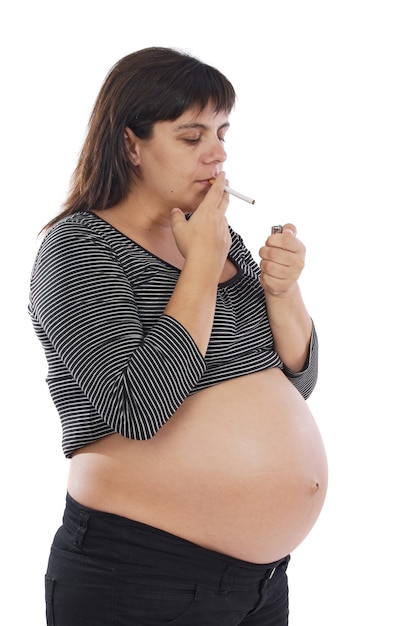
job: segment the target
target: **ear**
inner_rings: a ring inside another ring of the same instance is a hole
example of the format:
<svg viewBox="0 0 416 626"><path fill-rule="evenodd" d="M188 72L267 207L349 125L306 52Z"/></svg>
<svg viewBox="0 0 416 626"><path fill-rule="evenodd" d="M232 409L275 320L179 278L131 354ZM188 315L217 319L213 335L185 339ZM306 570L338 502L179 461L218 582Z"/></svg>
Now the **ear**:
<svg viewBox="0 0 416 626"><path fill-rule="evenodd" d="M140 152L139 139L129 127L125 127L124 136L127 150L129 157L132 163L136 166L140 166Z"/></svg>

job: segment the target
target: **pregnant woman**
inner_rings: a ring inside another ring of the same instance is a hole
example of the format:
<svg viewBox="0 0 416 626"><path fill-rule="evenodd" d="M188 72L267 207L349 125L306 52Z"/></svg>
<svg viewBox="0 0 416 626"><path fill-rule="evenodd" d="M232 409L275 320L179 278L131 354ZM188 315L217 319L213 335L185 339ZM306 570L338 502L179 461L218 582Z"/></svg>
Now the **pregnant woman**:
<svg viewBox="0 0 416 626"><path fill-rule="evenodd" d="M98 95L67 200L61 212L48 224L33 267L29 310L48 362L48 385L62 423L64 453L70 460L67 500L63 523L54 537L46 577L46 609L48 626L148 626L168 624L195 626L282 626L288 623L287 566L291 553L311 530L323 506L327 483L326 454L314 419L305 401L316 384L318 347L313 323L304 305L297 281L304 265L305 249L291 223L268 236L257 263L225 218L229 194L223 166L227 156L223 145L235 99L234 87L218 70L182 52L166 48L148 48L123 57L110 71Z"/></svg>

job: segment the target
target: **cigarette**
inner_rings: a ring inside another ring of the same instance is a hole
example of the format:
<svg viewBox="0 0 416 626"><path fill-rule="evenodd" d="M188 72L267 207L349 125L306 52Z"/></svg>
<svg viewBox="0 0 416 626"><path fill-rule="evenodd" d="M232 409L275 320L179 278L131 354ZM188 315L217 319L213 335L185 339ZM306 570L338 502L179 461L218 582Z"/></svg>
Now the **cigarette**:
<svg viewBox="0 0 416 626"><path fill-rule="evenodd" d="M254 204L255 200L233 189L226 185L224 187L224 191L225 191L230 194L247 202L250 204ZM210 179L209 182L212 185L215 181L215 179Z"/></svg>

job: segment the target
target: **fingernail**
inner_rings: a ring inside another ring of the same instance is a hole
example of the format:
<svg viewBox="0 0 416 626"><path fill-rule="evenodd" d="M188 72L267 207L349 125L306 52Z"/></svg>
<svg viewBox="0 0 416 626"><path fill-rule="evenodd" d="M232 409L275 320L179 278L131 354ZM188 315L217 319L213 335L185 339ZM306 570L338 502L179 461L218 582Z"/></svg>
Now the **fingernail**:
<svg viewBox="0 0 416 626"><path fill-rule="evenodd" d="M295 231L292 228L288 227L284 227L283 232L284 233L290 233L291 235L295 235Z"/></svg>

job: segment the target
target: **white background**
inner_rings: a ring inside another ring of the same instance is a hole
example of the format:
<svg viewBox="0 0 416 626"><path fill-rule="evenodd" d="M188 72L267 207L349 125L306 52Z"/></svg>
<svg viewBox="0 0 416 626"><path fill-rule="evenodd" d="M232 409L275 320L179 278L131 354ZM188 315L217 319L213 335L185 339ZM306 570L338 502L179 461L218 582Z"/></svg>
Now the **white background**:
<svg viewBox="0 0 416 626"><path fill-rule="evenodd" d="M232 80L239 97L226 145L229 155L226 170L231 186L256 199L254 207L232 198L227 218L256 255L272 224L293 221L308 251L301 287L319 332L321 356L320 381L309 403L325 439L330 467L330 482L326 505L312 533L294 553L290 568L291 626L369 626L381 624L415 626L415 500L414 407L415 371L414 236L416 141L416 23L409 0L308 0L205 3L185 0L148 2L120 0L114 2L15 0L1 8L1 115L2 293L1 512L2 548L2 617L8 613L7 626L44 625L43 577L52 536L59 524L64 506L67 463L60 450L60 426L45 385L46 364L26 312L30 269L38 245L37 232L56 213L64 199L94 100L107 71L119 58L144 46L155 45L181 47L221 70Z"/></svg>

